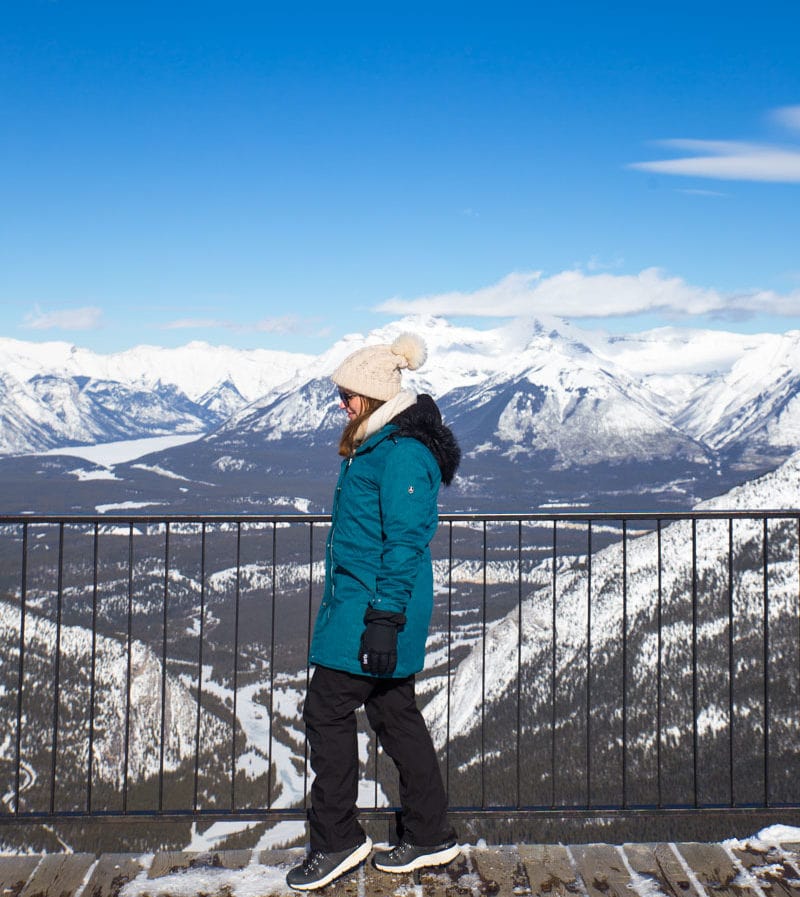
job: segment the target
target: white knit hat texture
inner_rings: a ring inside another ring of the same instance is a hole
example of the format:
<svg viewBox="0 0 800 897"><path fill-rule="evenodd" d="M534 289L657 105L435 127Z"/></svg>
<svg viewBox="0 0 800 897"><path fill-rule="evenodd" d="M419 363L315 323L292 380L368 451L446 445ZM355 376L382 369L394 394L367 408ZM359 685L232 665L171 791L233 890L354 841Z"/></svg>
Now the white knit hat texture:
<svg viewBox="0 0 800 897"><path fill-rule="evenodd" d="M417 370L425 361L427 356L426 343L418 336L411 333L402 333L389 345L377 345L364 347L350 354L336 369L332 375L333 382L346 391L380 400L387 401L395 397L401 390L401 369Z"/></svg>

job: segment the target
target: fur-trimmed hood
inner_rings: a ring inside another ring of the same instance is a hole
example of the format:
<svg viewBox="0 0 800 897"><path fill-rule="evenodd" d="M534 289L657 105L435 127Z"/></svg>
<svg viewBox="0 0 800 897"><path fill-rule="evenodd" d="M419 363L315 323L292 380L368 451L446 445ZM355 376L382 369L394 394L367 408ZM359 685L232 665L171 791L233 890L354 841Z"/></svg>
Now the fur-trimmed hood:
<svg viewBox="0 0 800 897"><path fill-rule="evenodd" d="M453 479L461 459L461 452L455 437L450 428L443 424L441 414L434 400L428 394L420 394L413 405L398 414L390 421L398 428L393 435L397 436L415 438L430 450L440 469L443 483L448 486Z"/></svg>

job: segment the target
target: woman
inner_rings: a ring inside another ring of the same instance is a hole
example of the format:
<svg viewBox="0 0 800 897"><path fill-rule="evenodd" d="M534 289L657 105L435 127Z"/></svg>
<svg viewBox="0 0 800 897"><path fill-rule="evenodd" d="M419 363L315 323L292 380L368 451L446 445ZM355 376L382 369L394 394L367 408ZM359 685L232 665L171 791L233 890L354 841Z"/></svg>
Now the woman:
<svg viewBox="0 0 800 897"><path fill-rule="evenodd" d="M460 853L447 817L446 796L432 741L415 701L413 676L423 668L425 644L433 603L433 583L429 545L437 526L437 499L440 482L451 483L460 459L459 447L431 398L401 388L401 369L417 369L427 357L424 342L413 334L403 334L390 345L368 346L349 355L332 375L348 418L339 447L343 460L334 496L331 527L326 546L326 583L308 658L315 667L303 708L314 778L309 815L310 851L304 862L289 872L286 883L298 890L320 889L367 858L373 846L357 819L358 767L356 709L363 705L382 746L398 768L401 805L402 840L394 849L375 852L372 864L382 871L400 873L449 862Z"/></svg>

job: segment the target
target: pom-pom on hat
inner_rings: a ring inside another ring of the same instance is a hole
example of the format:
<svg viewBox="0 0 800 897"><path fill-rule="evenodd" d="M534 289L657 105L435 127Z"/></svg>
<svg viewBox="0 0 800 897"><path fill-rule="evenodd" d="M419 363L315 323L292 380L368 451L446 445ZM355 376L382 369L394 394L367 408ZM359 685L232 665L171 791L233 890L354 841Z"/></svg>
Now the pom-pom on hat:
<svg viewBox="0 0 800 897"><path fill-rule="evenodd" d="M343 389L356 394L387 401L397 395L401 389L401 370L406 369L415 370L423 364L427 356L426 344L420 337L410 333L403 333L397 337L391 345L378 345L364 347L350 354L337 368L332 375L333 382Z"/></svg>

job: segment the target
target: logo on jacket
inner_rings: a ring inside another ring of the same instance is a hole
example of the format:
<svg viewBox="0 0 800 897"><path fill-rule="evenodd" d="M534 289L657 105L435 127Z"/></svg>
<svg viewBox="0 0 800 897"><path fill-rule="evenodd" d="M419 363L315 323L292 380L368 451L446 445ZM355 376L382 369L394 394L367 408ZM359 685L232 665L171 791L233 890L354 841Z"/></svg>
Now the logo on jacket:
<svg viewBox="0 0 800 897"><path fill-rule="evenodd" d="M410 485L408 488L408 492L409 494L413 494L414 493L414 489L413 485Z"/></svg>

